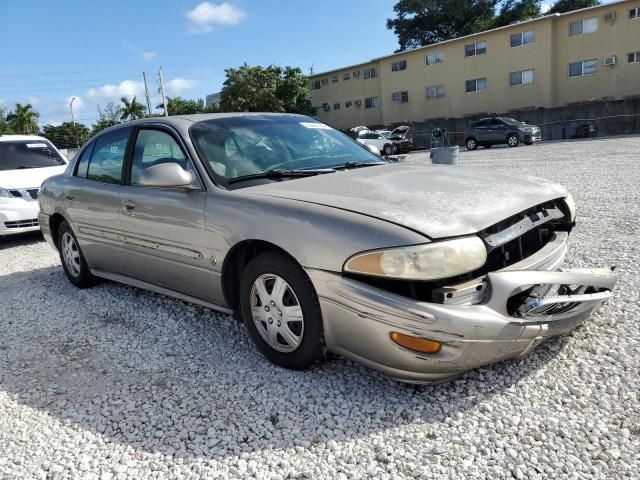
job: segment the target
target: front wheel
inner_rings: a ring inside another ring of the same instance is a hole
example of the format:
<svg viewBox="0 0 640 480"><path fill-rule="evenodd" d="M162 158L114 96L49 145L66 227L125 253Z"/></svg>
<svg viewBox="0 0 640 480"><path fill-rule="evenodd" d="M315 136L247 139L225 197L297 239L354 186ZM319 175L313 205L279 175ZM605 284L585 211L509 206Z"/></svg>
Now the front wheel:
<svg viewBox="0 0 640 480"><path fill-rule="evenodd" d="M474 150L478 147L477 142L474 138L470 138L466 140L466 144L467 150Z"/></svg>
<svg viewBox="0 0 640 480"><path fill-rule="evenodd" d="M383 151L384 155L388 156L393 154L394 152L394 146L391 144L386 144L383 149Z"/></svg>
<svg viewBox="0 0 640 480"><path fill-rule="evenodd" d="M93 286L97 283L97 279L90 272L89 267L82 252L77 239L70 226L65 220L60 225L58 231L58 247L62 265L65 273L69 281L79 288L88 288Z"/></svg>
<svg viewBox="0 0 640 480"><path fill-rule="evenodd" d="M240 284L240 310L245 324L254 343L267 359L281 367L298 370L303 370L322 360L324 347L322 316L318 298L312 283L302 268L285 255L273 252L264 252L252 259L244 270Z"/></svg>
<svg viewBox="0 0 640 480"><path fill-rule="evenodd" d="M510 134L507 139L507 144L508 142L509 147L515 147L519 145L520 141L518 135L514 134Z"/></svg>

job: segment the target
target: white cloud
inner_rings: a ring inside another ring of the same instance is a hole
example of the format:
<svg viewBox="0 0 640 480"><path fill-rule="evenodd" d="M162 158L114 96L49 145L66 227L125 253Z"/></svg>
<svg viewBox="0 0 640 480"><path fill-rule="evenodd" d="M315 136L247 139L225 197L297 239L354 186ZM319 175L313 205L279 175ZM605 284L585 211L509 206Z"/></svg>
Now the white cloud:
<svg viewBox="0 0 640 480"><path fill-rule="evenodd" d="M166 94L169 96L173 96L180 95L184 92L197 86L198 81L191 79L179 77L170 80L165 83Z"/></svg>
<svg viewBox="0 0 640 480"><path fill-rule="evenodd" d="M232 26L238 24L247 15L243 10L227 2L216 4L207 1L199 4L193 9L187 12L186 15L190 22L188 29L190 33L204 33L212 31L214 26Z"/></svg>
<svg viewBox="0 0 640 480"><path fill-rule="evenodd" d="M97 88L92 88L87 92L86 96L93 101L103 100L118 101L122 96L129 98L134 96L143 97L145 92L144 87L144 81L125 80L116 85L112 84L107 84Z"/></svg>
<svg viewBox="0 0 640 480"><path fill-rule="evenodd" d="M122 43L124 47L133 53L137 55L140 55L143 59L147 61L152 59L156 57L158 53L151 51L142 51L130 43L123 39Z"/></svg>
<svg viewBox="0 0 640 480"><path fill-rule="evenodd" d="M144 51L146 52L142 52L143 59L146 60L150 60L156 57L158 53L150 51Z"/></svg>

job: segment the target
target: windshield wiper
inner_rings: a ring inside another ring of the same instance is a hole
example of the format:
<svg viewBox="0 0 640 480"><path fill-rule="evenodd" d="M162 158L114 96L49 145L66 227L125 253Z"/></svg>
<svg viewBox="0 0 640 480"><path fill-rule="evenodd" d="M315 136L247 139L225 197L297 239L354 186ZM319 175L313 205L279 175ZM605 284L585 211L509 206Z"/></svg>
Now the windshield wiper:
<svg viewBox="0 0 640 480"><path fill-rule="evenodd" d="M326 168L322 169L274 169L259 173L240 176L228 180L228 184L232 184L244 181L247 181L255 179L268 179L285 178L304 177L335 172L337 170L330 168Z"/></svg>
<svg viewBox="0 0 640 480"><path fill-rule="evenodd" d="M338 169L352 169L372 166L379 165L383 164L383 162L379 162L371 163L373 162L352 161L348 161L343 164L334 166L331 168Z"/></svg>

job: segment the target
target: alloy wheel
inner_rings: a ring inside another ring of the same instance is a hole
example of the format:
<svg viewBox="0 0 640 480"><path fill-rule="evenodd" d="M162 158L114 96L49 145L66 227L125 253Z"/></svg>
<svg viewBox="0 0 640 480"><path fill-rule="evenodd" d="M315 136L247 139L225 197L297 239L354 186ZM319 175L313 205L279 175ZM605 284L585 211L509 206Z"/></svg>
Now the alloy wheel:
<svg viewBox="0 0 640 480"><path fill-rule="evenodd" d="M304 318L300 304L295 293L289 284L280 276L273 274L265 274L257 278L253 284L251 291L251 315L258 332L266 343L272 348L280 352L289 353L297 349L300 345L304 332Z"/></svg>
<svg viewBox="0 0 640 480"><path fill-rule="evenodd" d="M64 261L68 271L73 277L78 277L81 272L81 267L80 250L74 237L69 232L64 232L62 238L62 243L61 247Z"/></svg>

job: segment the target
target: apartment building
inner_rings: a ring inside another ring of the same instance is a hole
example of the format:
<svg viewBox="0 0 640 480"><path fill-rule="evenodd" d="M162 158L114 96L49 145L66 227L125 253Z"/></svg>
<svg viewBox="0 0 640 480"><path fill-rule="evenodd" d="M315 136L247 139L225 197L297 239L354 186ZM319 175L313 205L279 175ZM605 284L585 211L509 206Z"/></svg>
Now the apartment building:
<svg viewBox="0 0 640 480"><path fill-rule="evenodd" d="M561 14L550 15L399 53L377 58L367 62L310 76L312 100L320 120L342 129L360 125L388 125L437 118L462 117L467 115L501 113L544 107L553 107L588 101L618 99L640 95L640 0L625 0Z"/></svg>

